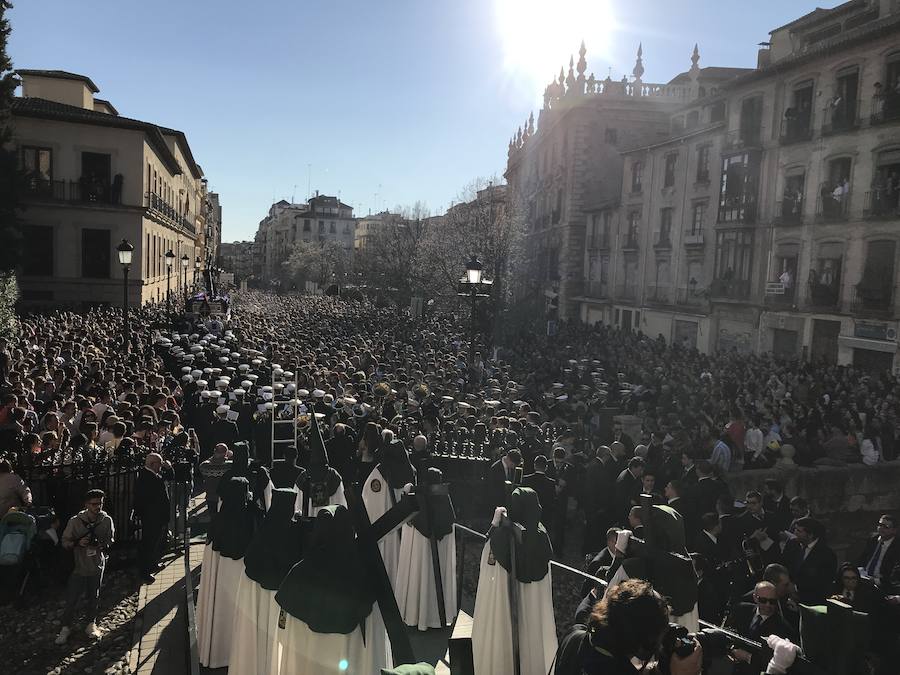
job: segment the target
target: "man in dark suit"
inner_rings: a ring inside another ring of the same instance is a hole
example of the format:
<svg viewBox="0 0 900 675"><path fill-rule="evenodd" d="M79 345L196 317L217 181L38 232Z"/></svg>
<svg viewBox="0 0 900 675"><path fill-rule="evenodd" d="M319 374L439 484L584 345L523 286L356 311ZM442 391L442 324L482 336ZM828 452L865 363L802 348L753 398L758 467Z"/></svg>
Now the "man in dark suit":
<svg viewBox="0 0 900 675"><path fill-rule="evenodd" d="M332 432L332 437L327 440L325 444L330 466L334 467L341 476L344 485L352 485L355 480L354 470L355 450L355 445L351 429L346 425L339 423L334 425Z"/></svg>
<svg viewBox="0 0 900 675"><path fill-rule="evenodd" d="M552 542L555 550L561 556L565 542L565 535L569 496L576 493L577 472L574 466L566 460L566 449L560 445L553 449L553 462L548 464L546 472L547 476L555 481L556 487L556 495L553 513L553 518L548 518L543 521L546 526L552 520L552 525L550 525Z"/></svg>
<svg viewBox="0 0 900 675"><path fill-rule="evenodd" d="M793 518L790 507L790 499L784 493L784 487L783 482L775 478L767 478L764 483L765 487L765 495L763 503L765 510L774 517L775 524L779 530L787 530Z"/></svg>
<svg viewBox="0 0 900 675"><path fill-rule="evenodd" d="M638 503L642 487L642 477L644 466L644 460L640 457L634 457L629 460L627 468L620 473L616 480L615 488L616 506L616 516L622 524L627 521L627 516L632 506Z"/></svg>
<svg viewBox="0 0 900 675"><path fill-rule="evenodd" d="M597 551L602 545L604 532L611 522L611 507L615 477L610 474L609 465L613 463L610 454L610 448L606 446L601 446L595 456L589 458L585 465L581 504L585 514L585 529L582 553L586 555Z"/></svg>
<svg viewBox="0 0 900 675"><path fill-rule="evenodd" d="M681 456L681 465L682 469L680 478L685 487L689 489L690 488L697 483L698 479L697 471L695 466L693 457L691 453L687 451L682 451Z"/></svg>
<svg viewBox="0 0 900 675"><path fill-rule="evenodd" d="M138 475L135 486L134 509L141 522L142 531L138 549L138 559L139 571L143 582L151 584L154 580L153 573L159 571L159 563L168 526L170 511L170 501L166 479L174 479L174 473L170 463L166 461L157 453L149 453L146 459L145 466Z"/></svg>
<svg viewBox="0 0 900 675"><path fill-rule="evenodd" d="M606 532L606 546L599 552L587 561L585 570L587 573L600 578L607 579L607 574L616 559L624 555L615 548L618 535L618 528L609 528ZM583 583L581 596L583 597L594 587L592 582L588 580Z"/></svg>
<svg viewBox="0 0 900 675"><path fill-rule="evenodd" d="M735 606L729 615L726 626L752 640L765 644L765 638L771 634L794 641L798 640L794 630L787 624L777 611L778 605L777 593L774 585L767 581L761 581L756 584L753 594L754 603L741 603ZM741 649L733 649L731 653L736 662L734 670L735 675L756 675L765 670L770 654L766 649L754 654Z"/></svg>
<svg viewBox="0 0 900 675"><path fill-rule="evenodd" d="M813 605L822 604L830 594L837 568L837 557L824 541L824 527L818 520L811 518L801 518L795 522L795 536L802 548L802 555L792 575L796 583L799 601L803 604Z"/></svg>
<svg viewBox="0 0 900 675"><path fill-rule="evenodd" d="M240 439L240 434L237 424L226 417L231 408L224 404L219 406L215 409L216 415L215 419L210 426L210 436L212 447L222 442L231 448Z"/></svg>
<svg viewBox="0 0 900 675"><path fill-rule="evenodd" d="M861 556L857 561L857 566L863 569L866 575L874 581L886 595L895 595L899 591L892 585L891 573L900 563L900 543L896 542L897 522L894 516L886 514L880 517L877 526L877 534L868 540Z"/></svg>
<svg viewBox="0 0 900 675"><path fill-rule="evenodd" d="M543 455L539 454L534 459L534 472L523 477L522 484L526 487L530 487L537 493L541 507L541 519L549 531L555 551L562 551L557 547L556 520L557 494L557 484L555 480L547 475L548 459Z"/></svg>
<svg viewBox="0 0 900 675"><path fill-rule="evenodd" d="M611 438L610 443L618 442L625 446L625 449L628 454L632 453L635 446L633 439L628 434L624 432L622 424L618 421L614 421L612 438Z"/></svg>
<svg viewBox="0 0 900 675"><path fill-rule="evenodd" d="M722 527L717 514L711 512L702 515L700 520L702 528L699 534L694 538L691 550L704 556L711 569L719 566L727 560L728 551L720 538Z"/></svg>
<svg viewBox="0 0 900 675"><path fill-rule="evenodd" d="M713 476L713 469L708 460L699 460L695 466L697 472L698 480L696 484L688 490L684 496L689 508L693 513L700 514L712 512L718 512L718 502L728 488Z"/></svg>
<svg viewBox="0 0 900 675"><path fill-rule="evenodd" d="M522 455L518 449L510 449L498 460L491 464L485 479L490 510L498 506L506 505L508 498L506 482L513 482L515 478L515 469L522 465Z"/></svg>

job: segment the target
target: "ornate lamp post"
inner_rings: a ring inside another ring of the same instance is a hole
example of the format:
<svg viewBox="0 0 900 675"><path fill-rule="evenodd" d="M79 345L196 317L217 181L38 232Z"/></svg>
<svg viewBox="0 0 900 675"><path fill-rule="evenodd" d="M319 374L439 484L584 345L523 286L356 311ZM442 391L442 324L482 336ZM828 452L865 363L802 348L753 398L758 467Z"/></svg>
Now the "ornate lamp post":
<svg viewBox="0 0 900 675"><path fill-rule="evenodd" d="M457 295L471 297L471 335L469 347L468 364L470 375L473 371L474 365L475 345L477 337L476 309L478 297L489 297L489 287L493 282L483 277L483 263L473 254L466 264L465 276L460 279L460 290Z"/></svg>
<svg viewBox="0 0 900 675"><path fill-rule="evenodd" d="M194 262L194 282L195 290L198 290L198 282L199 274L201 266L201 257L197 256Z"/></svg>
<svg viewBox="0 0 900 675"><path fill-rule="evenodd" d="M190 259L186 253L181 257L181 263L183 270L183 283L185 296L185 300L187 300L189 296L188 286L187 279L187 275L188 269L190 265Z"/></svg>
<svg viewBox="0 0 900 675"><path fill-rule="evenodd" d="M123 238L122 242L117 247L118 259L122 267L123 273L123 347L126 352L130 350L129 302L128 301L128 277L133 255L134 247L130 242Z"/></svg>
<svg viewBox="0 0 900 675"><path fill-rule="evenodd" d="M173 263L176 256L170 248L164 255L166 269L167 291L166 295L167 311L170 320L172 319L171 302L171 293L170 280Z"/></svg>

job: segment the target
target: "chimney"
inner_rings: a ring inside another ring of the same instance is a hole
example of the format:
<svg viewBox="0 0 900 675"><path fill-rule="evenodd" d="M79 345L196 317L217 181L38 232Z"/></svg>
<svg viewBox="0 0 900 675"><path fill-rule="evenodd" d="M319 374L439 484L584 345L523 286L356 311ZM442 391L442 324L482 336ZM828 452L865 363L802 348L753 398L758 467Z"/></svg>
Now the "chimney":
<svg viewBox="0 0 900 675"><path fill-rule="evenodd" d="M765 46L758 49L757 69L763 69L768 67L771 63L771 52L769 46Z"/></svg>

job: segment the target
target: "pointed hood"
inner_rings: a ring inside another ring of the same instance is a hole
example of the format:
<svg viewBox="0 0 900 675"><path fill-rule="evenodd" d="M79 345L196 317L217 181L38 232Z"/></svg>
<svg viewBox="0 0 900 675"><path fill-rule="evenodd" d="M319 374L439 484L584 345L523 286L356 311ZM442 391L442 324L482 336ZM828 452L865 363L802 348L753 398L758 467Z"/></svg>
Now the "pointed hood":
<svg viewBox="0 0 900 675"><path fill-rule="evenodd" d="M219 511L211 524L209 533L213 548L224 556L236 560L242 558L253 535L255 510L251 502L249 482L246 477L232 477L220 484L217 492L222 501Z"/></svg>
<svg viewBox="0 0 900 675"><path fill-rule="evenodd" d="M390 487L394 489L402 489L407 483L416 483L416 475L404 445L401 441L397 440L382 448L382 458L378 465L379 470L386 479Z"/></svg>
<svg viewBox="0 0 900 675"><path fill-rule="evenodd" d="M310 543L302 558L290 571L282 583L276 595L276 601L285 612L308 625L313 632L351 634L370 615L375 599L373 585L358 550L350 515L344 506L330 506L319 510Z"/></svg>
<svg viewBox="0 0 900 675"><path fill-rule="evenodd" d="M309 440L310 452L308 471L313 474L321 474L325 472L330 465L328 455L316 415L311 413L310 418Z"/></svg>
<svg viewBox="0 0 900 675"><path fill-rule="evenodd" d="M246 575L267 590L277 590L292 566L301 559L305 544L311 530L312 522L295 519L295 510L296 492L291 489L273 489L271 505L261 525L250 541L244 560Z"/></svg>
<svg viewBox="0 0 900 675"><path fill-rule="evenodd" d="M452 532L455 521L455 512L449 494L429 494L429 487L444 484L443 473L438 469L433 467L427 469L423 474L417 489L417 494L420 505L420 510L412 520L412 525L426 538L434 537L439 540ZM427 505L430 510L428 518L424 512L424 500L428 500Z"/></svg>
<svg viewBox="0 0 900 675"><path fill-rule="evenodd" d="M519 487L512 492L509 513L510 519L524 528L521 542L516 543L516 575L518 580L523 583L539 581L545 577L549 570L549 563L552 553L552 548L547 531L541 522L541 508L537 493L529 487ZM497 562L509 572L511 564L510 546L511 542L511 533L504 528L496 528L491 531L490 540L491 549Z"/></svg>

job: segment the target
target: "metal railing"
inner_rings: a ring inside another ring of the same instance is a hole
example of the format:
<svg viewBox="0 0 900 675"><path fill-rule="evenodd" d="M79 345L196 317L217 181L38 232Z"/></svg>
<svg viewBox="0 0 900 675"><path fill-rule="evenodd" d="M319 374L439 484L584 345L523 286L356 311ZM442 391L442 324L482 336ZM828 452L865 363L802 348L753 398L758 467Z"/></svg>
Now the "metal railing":
<svg viewBox="0 0 900 675"><path fill-rule="evenodd" d="M890 91L880 95L873 95L871 103L871 108L870 123L874 125L888 122L896 120L900 120L900 93Z"/></svg>
<svg viewBox="0 0 900 675"><path fill-rule="evenodd" d="M816 282L809 282L807 285L807 292L805 305L809 310L815 310L840 311L841 305L841 284L824 284Z"/></svg>
<svg viewBox="0 0 900 675"><path fill-rule="evenodd" d="M795 285L786 286L781 282L775 282L767 284L764 300L764 304L767 306L783 308L794 306L797 295Z"/></svg>
<svg viewBox="0 0 900 675"><path fill-rule="evenodd" d="M776 215L773 222L777 225L800 225L803 221L803 199L802 198L786 198L776 203Z"/></svg>
<svg viewBox="0 0 900 675"><path fill-rule="evenodd" d="M823 135L829 135L853 130L858 128L860 121L859 108L860 106L859 101L841 101L839 104L826 106L823 113L823 120L822 131Z"/></svg>
<svg viewBox="0 0 900 675"><path fill-rule="evenodd" d="M584 284L584 291L586 296L596 298L604 298L608 297L608 284L609 283L595 280L586 280Z"/></svg>
<svg viewBox="0 0 900 675"><path fill-rule="evenodd" d="M115 527L117 546L127 545L138 538L139 528L132 519L135 486L141 467L133 466L99 465L78 463L74 464L40 466L18 469L17 472L31 489L34 505L53 507L62 524L83 509L84 496L88 489L100 488L105 492L104 510L111 516Z"/></svg>
<svg viewBox="0 0 900 675"><path fill-rule="evenodd" d="M605 250L610 248L610 238L608 233L598 235L589 237L587 248L591 250Z"/></svg>
<svg viewBox="0 0 900 675"><path fill-rule="evenodd" d="M889 218L900 217L900 189L889 190L885 188L876 188L865 193L864 198L864 207L863 216L868 219Z"/></svg>
<svg viewBox="0 0 900 675"><path fill-rule="evenodd" d="M677 288L676 297L676 304L683 306L689 307L708 308L708 301L705 295L705 291L685 287Z"/></svg>
<svg viewBox="0 0 900 675"><path fill-rule="evenodd" d="M750 280L728 280L718 279L712 281L709 288L710 296L718 298L736 300L744 300L749 299L751 284Z"/></svg>
<svg viewBox="0 0 900 675"><path fill-rule="evenodd" d="M853 289L850 308L852 313L863 315L868 315L880 317L891 317L894 312L894 303L895 287L890 285L872 286L864 286L858 283Z"/></svg>
<svg viewBox="0 0 900 675"><path fill-rule="evenodd" d="M837 196L833 191L824 195L820 188L820 193L817 199L816 208L816 220L819 222L839 222L847 219L849 214L849 207L852 193L849 189Z"/></svg>
<svg viewBox="0 0 900 675"><path fill-rule="evenodd" d="M670 303L671 293L671 287L667 286L649 285L647 288L647 293L646 300L653 303L668 304Z"/></svg>
<svg viewBox="0 0 900 675"><path fill-rule="evenodd" d="M49 180L38 178L30 177L25 179L24 184L23 197L41 200L75 203L121 204L121 197L110 183L64 180Z"/></svg>
<svg viewBox="0 0 900 675"><path fill-rule="evenodd" d="M185 214L181 213L174 207L169 204L158 194L151 192L146 194L146 207L169 222L169 224L182 229L191 234L196 234L196 229L194 219L190 213Z"/></svg>
<svg viewBox="0 0 900 675"><path fill-rule="evenodd" d="M735 150L757 148L761 147L762 129L761 125L749 125L745 128L739 128L728 131L725 136L724 145L724 150Z"/></svg>
<svg viewBox="0 0 900 675"><path fill-rule="evenodd" d="M757 214L757 196L755 192L743 192L740 194L732 197L726 196L720 201L717 221L721 223L730 222L755 223Z"/></svg>
<svg viewBox="0 0 900 675"><path fill-rule="evenodd" d="M635 300L636 296L636 285L630 285L618 284L615 289L615 296L617 299L630 300Z"/></svg>
<svg viewBox="0 0 900 675"><path fill-rule="evenodd" d="M810 140L813 134L813 118L811 110L804 114L799 113L792 117L786 117L782 119L780 140L781 144L788 144L802 142Z"/></svg>

